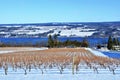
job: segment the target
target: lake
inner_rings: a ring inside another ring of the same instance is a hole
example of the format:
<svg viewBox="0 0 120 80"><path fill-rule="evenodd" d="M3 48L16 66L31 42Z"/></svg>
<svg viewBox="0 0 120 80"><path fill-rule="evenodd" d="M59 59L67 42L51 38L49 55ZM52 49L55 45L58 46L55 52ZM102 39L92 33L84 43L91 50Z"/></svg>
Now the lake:
<svg viewBox="0 0 120 80"><path fill-rule="evenodd" d="M46 37L42 38L0 38L0 42L8 44L14 44L12 43L19 44L25 44L29 43L33 44L42 43L47 43L48 39L49 38ZM95 46L97 44L106 44L108 40L108 38L92 38L88 37L90 38L76 37L58 37L58 40L61 41L71 40L74 41L74 40L81 41L85 39L89 42L90 46ZM119 37L119 39L120 39L120 38Z"/></svg>

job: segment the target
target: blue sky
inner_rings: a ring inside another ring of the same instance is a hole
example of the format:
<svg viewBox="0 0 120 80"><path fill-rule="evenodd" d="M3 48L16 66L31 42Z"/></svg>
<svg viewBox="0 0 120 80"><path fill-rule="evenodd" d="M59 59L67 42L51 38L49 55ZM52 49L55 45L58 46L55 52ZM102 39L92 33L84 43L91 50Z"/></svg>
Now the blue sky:
<svg viewBox="0 0 120 80"><path fill-rule="evenodd" d="M95 22L112 21L120 21L120 0L0 0L0 24L4 24L21 23L38 23L55 22Z"/></svg>

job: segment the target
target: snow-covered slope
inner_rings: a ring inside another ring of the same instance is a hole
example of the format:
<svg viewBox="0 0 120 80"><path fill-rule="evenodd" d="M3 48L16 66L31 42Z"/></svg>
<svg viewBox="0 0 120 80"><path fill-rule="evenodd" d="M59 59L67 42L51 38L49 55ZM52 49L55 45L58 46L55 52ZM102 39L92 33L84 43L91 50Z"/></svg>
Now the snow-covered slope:
<svg viewBox="0 0 120 80"><path fill-rule="evenodd" d="M60 36L68 36L66 37L73 36L80 36L78 37L92 36L94 32L95 34L96 30L97 29L91 28L85 28L84 26L82 27L78 27L64 26L33 26L28 25L26 26L19 26L15 27L14 25L14 27L12 26L10 27L6 26L1 29L0 30L0 38L1 36L6 37L42 37L40 36L45 37L49 36L47 35L51 35L58 34Z"/></svg>
<svg viewBox="0 0 120 80"><path fill-rule="evenodd" d="M92 53L97 56L108 57L101 52L90 48L85 48L85 49L90 51Z"/></svg>
<svg viewBox="0 0 120 80"><path fill-rule="evenodd" d="M0 25L0 37L46 37L51 34L51 35L58 34L60 36L67 36L67 37L71 36L75 37L73 36L83 37L87 36L96 37L107 37L111 35L115 36L116 37L120 37L120 29L118 25L118 24L110 22L110 24L108 23L109 24L103 23L52 23L36 24L9 24Z"/></svg>
<svg viewBox="0 0 120 80"><path fill-rule="evenodd" d="M83 37L88 36L92 36L94 32L95 33L96 33L95 29L87 29L89 28L86 29L82 27L78 28L73 28L69 29L65 28L58 29L60 28L55 29L53 33L49 33L48 35L60 34L58 35L63 36L68 36L66 37L75 36ZM93 30L95 31L90 31Z"/></svg>
<svg viewBox="0 0 120 80"><path fill-rule="evenodd" d="M88 32L90 31L84 32L79 30L73 29L69 30L62 30L60 34L60 36L69 36L67 37L72 36L80 36L81 37L90 36L94 33L96 32Z"/></svg>

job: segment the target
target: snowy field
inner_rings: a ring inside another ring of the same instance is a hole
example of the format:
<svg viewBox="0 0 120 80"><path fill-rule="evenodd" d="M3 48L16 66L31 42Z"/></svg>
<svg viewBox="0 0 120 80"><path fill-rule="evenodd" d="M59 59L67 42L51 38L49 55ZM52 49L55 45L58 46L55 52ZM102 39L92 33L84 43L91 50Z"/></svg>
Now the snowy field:
<svg viewBox="0 0 120 80"><path fill-rule="evenodd" d="M83 26L83 27L72 28L71 26L34 26L30 25L26 26L22 27L24 26L4 26L6 27L2 29L10 28L11 31L7 30L9 31L4 30L0 32L1 36L2 34L6 36L3 37L11 37L11 33L13 35L14 33L15 36L13 37L25 36L23 35L29 36L33 36L34 35L36 37L41 37L39 35L45 34L49 35L53 35L58 34L61 36L68 36L66 37L75 36L83 37L88 36L92 36L95 32L96 34L97 30L93 28L88 28ZM14 27L19 27L17 28ZM14 28L16 29L13 29Z"/></svg>
<svg viewBox="0 0 120 80"><path fill-rule="evenodd" d="M62 73L64 74L59 74L58 70L47 70L46 73L43 74L42 75L40 70L33 70L26 75L23 75L25 74L21 71L23 70L15 72L11 71L8 72L8 75L4 75L4 71L1 71L0 69L0 80L119 80L120 78L120 69L115 71L117 72L116 73L118 74L114 75L107 70L105 69L99 70L99 74L93 72L93 70L89 69L80 69L79 73L77 74L72 75L71 72L71 70L66 70Z"/></svg>
<svg viewBox="0 0 120 80"><path fill-rule="evenodd" d="M54 32L47 35L52 35L59 34L61 36L68 36L66 37L74 36L78 36L82 37L89 36L94 35L92 34L96 32L94 31L88 31L93 29L69 29L71 30L63 29L59 29L61 30L58 29L56 30L54 30Z"/></svg>
<svg viewBox="0 0 120 80"><path fill-rule="evenodd" d="M90 51L92 53L97 56L108 57L101 52L96 50L94 50L90 48L85 48L85 49Z"/></svg>
<svg viewBox="0 0 120 80"><path fill-rule="evenodd" d="M6 48L8 47L4 48L0 48L0 54L11 53L15 52L28 51L32 51L45 50L49 48L44 47L40 48L28 47L18 47L20 48L16 47L18 48L14 47L8 48L10 47Z"/></svg>
<svg viewBox="0 0 120 80"><path fill-rule="evenodd" d="M104 49L101 50L100 48L100 50L88 48L85 48L85 49L90 51L91 52L95 55L97 56L108 57L118 59L120 59L120 51L111 51L106 49L102 50Z"/></svg>
<svg viewBox="0 0 120 80"><path fill-rule="evenodd" d="M120 78L120 70L117 71L118 74L114 75L108 71L106 70L101 70L100 69L99 74L94 73L93 71L88 69L89 70L85 69L81 69L79 72L79 74L76 74L72 75L70 71L69 73L69 70L64 72L63 74L58 74L60 73L56 70L50 72L50 71L47 73L43 74L42 75L40 71L36 70L35 70L31 72L26 75L23 74L23 72L12 72L14 71L8 72L8 75L4 75L4 74L1 70L0 73L0 80L119 80Z"/></svg>
<svg viewBox="0 0 120 80"><path fill-rule="evenodd" d="M7 75L5 75L4 67L0 67L0 80L120 80L120 63L118 66L114 65L110 65L111 69L115 69L115 73L114 75L112 71L110 71L108 67L104 68L97 64L97 65L91 63L93 67L91 68L87 66L89 65L84 64L84 61L82 62L77 66L79 66L79 70L77 71L77 75L75 70L75 74L72 74L72 64L70 63L71 64L63 69L65 70L63 70L61 75L60 71L59 66L56 66L52 68L46 67L48 68L44 68L42 65L42 68L34 68L33 66L30 72L28 68L27 70L27 74L25 74L25 69L26 69L25 67L21 68L18 68L13 70L13 68L11 67L8 68ZM53 54L50 49L49 51L48 48L31 48L27 47L29 48L19 48L21 49L15 48L5 48L1 49L0 47L0 53L1 55L7 53L11 54L12 53L14 52L18 53L22 51L26 51L26 53L30 51L30 52L37 51L37 53L43 54L41 53L44 53L40 51L46 50L52 54L55 55L54 53L57 52L54 50L52 50ZM97 50L92 49L88 48L86 48L84 49L90 51L91 53L88 53L83 49L82 48L81 50L84 50L81 52L79 48L74 50L78 50L75 52L72 52L77 55L78 55L79 52L79 55L84 56L90 57L91 55L92 52L93 55L104 57L106 58L110 57ZM72 53L70 52L68 53L67 51L67 56L71 56ZM94 67L97 68L98 74L95 70ZM66 54L64 53L57 53L60 54ZM73 49L71 50L69 51L73 51ZM61 50L64 52L63 50L65 49ZM1 57L0 59L1 61ZM44 63L43 65L45 65ZM88 54L90 55L87 55Z"/></svg>

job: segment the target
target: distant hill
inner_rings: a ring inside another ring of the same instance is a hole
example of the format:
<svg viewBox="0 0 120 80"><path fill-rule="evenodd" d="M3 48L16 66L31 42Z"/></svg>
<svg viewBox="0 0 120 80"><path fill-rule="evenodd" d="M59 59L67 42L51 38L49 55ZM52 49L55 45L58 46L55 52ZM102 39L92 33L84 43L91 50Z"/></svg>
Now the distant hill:
<svg viewBox="0 0 120 80"><path fill-rule="evenodd" d="M65 22L61 23L57 22L51 23L37 23L31 24L33 23L29 24L0 24L0 37L47 37L48 35L52 35L56 34L60 37L72 37L70 36L75 37L108 37L110 35L114 37L120 37L120 21L116 21L118 22Z"/></svg>

